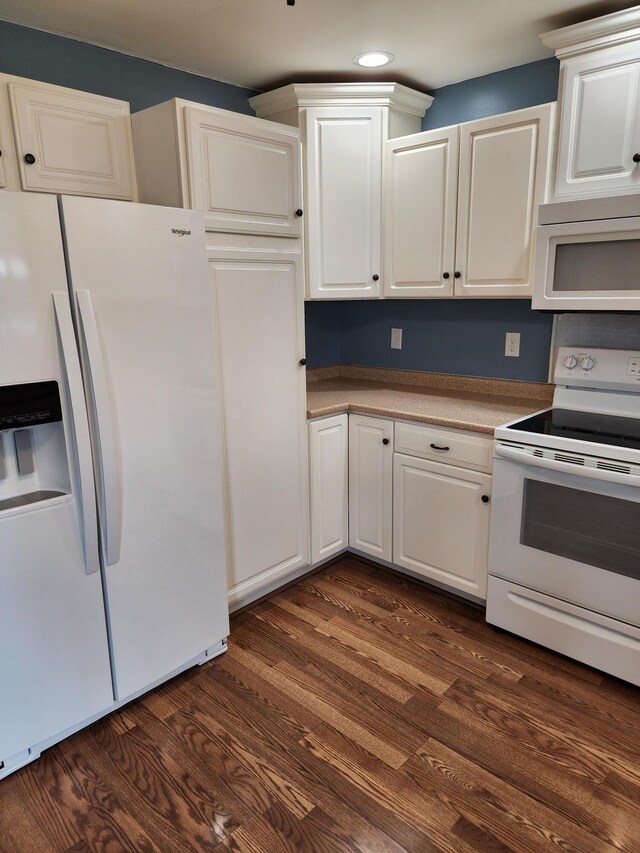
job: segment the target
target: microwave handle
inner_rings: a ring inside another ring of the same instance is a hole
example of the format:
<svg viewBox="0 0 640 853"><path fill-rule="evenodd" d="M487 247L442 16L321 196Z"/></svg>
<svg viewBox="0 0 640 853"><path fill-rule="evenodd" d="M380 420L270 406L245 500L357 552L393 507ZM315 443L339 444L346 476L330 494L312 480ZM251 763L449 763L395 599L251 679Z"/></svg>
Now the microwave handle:
<svg viewBox="0 0 640 853"><path fill-rule="evenodd" d="M640 483L640 476L623 474L618 472L579 466L574 464L536 457L515 448L496 443L494 450L495 456L533 467L539 467L554 471L606 482L638 487Z"/></svg>

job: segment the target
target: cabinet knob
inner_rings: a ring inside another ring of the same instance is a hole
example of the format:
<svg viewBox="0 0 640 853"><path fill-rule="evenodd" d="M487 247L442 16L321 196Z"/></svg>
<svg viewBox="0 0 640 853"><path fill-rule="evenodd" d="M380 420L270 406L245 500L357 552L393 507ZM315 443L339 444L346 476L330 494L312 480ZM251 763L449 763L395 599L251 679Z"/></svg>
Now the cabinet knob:
<svg viewBox="0 0 640 853"><path fill-rule="evenodd" d="M383 438L382 441L383 445L389 445L390 441L390 439L388 438Z"/></svg>
<svg viewBox="0 0 640 853"><path fill-rule="evenodd" d="M299 208L295 211L295 215L299 217L302 217L303 215L303 210Z"/></svg>
<svg viewBox="0 0 640 853"><path fill-rule="evenodd" d="M448 272L444 272L442 277L446 280L450 278L450 273Z"/></svg>
<svg viewBox="0 0 640 853"><path fill-rule="evenodd" d="M36 161L36 159L34 155L30 153L28 153L24 155L24 162L29 165L33 165Z"/></svg>
<svg viewBox="0 0 640 853"><path fill-rule="evenodd" d="M374 274L372 277L373 281L377 281L379 280L379 276L378 274Z"/></svg>
<svg viewBox="0 0 640 853"><path fill-rule="evenodd" d="M307 363L307 362L306 358L302 358L298 361L301 366L305 366Z"/></svg>
<svg viewBox="0 0 640 853"><path fill-rule="evenodd" d="M635 153L632 158L634 163L640 163L640 153Z"/></svg>
<svg viewBox="0 0 640 853"><path fill-rule="evenodd" d="M482 495L481 499L484 504L489 503L490 499L491 498L487 495Z"/></svg>
<svg viewBox="0 0 640 853"><path fill-rule="evenodd" d="M461 276L461 272L459 271L455 271L454 273L454 277L455 279L459 279Z"/></svg>
<svg viewBox="0 0 640 853"><path fill-rule="evenodd" d="M432 449L440 451L449 451L450 447L449 446L445 446L434 444L436 443L431 443L430 446Z"/></svg>

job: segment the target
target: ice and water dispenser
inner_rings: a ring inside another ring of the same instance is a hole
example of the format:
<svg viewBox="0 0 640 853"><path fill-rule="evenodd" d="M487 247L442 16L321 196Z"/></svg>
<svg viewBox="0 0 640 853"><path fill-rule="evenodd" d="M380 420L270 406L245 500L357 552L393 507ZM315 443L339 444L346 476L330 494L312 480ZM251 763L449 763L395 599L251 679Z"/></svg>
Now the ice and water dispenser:
<svg viewBox="0 0 640 853"><path fill-rule="evenodd" d="M66 449L59 387L57 381L40 381L0 386L0 513L68 495L71 491L69 469Z"/></svg>

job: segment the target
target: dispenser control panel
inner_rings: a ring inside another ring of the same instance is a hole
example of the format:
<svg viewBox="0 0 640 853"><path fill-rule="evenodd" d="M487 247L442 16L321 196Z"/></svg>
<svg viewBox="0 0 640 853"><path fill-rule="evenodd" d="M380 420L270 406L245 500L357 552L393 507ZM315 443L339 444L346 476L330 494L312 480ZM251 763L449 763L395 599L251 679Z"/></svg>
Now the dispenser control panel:
<svg viewBox="0 0 640 853"><path fill-rule="evenodd" d="M0 430L20 428L61 421L62 413L58 383L54 381L35 382L0 386Z"/></svg>

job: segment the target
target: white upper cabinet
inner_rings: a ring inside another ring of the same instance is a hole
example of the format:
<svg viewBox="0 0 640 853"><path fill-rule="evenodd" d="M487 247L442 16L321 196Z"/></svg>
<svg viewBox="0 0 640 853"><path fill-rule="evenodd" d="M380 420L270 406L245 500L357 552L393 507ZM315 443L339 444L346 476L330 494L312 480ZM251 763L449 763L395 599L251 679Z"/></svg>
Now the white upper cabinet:
<svg viewBox="0 0 640 853"><path fill-rule="evenodd" d="M385 259L384 295L394 297L531 297L534 242L537 206L546 200L553 104L549 104L389 141L385 145L385 183L384 206Z"/></svg>
<svg viewBox="0 0 640 853"><path fill-rule="evenodd" d="M141 200L150 203L193 208L204 211L206 230L273 236L300 238L302 210L300 134L298 130L259 119L185 101L176 99L134 114L132 121Z"/></svg>
<svg viewBox="0 0 640 853"><path fill-rule="evenodd" d="M0 175L0 183L12 189L135 200L137 196L129 108L128 102L0 74L0 119L3 125L2 159L6 164L6 175ZM13 129L13 140L6 129L10 124Z"/></svg>
<svg viewBox="0 0 640 853"><path fill-rule="evenodd" d="M300 149L300 134L287 128L276 129L269 123L228 113L222 116L203 109L186 108L184 112L188 157L189 194L193 208L204 211L208 227L214 230L254 233L294 237L301 236Z"/></svg>
<svg viewBox="0 0 640 853"><path fill-rule="evenodd" d="M459 131L457 127L450 127L385 142L384 241L384 295L388 297L449 297L453 295L458 166Z"/></svg>
<svg viewBox="0 0 640 853"><path fill-rule="evenodd" d="M250 99L250 103L259 116L303 128L307 283L307 296L312 299L377 298L382 294L382 216L383 144L387 139L419 131L424 112L433 101L431 97L395 83L354 83L350 84L294 84Z"/></svg>
<svg viewBox="0 0 640 853"><path fill-rule="evenodd" d="M454 290L456 296L473 297L532 297L533 249L538 205L545 201L550 157L550 133L553 105L549 104L460 125L460 157L455 281Z"/></svg>
<svg viewBox="0 0 640 853"><path fill-rule="evenodd" d="M636 7L542 35L545 45L554 49L561 62L559 100L559 116L553 200L560 201L638 192L640 187L640 8Z"/></svg>
<svg viewBox="0 0 640 853"><path fill-rule="evenodd" d="M381 257L381 165L383 134L383 108L318 107L305 110L306 167L310 177L307 183L307 237L309 292L311 298L377 297L380 293Z"/></svg>

